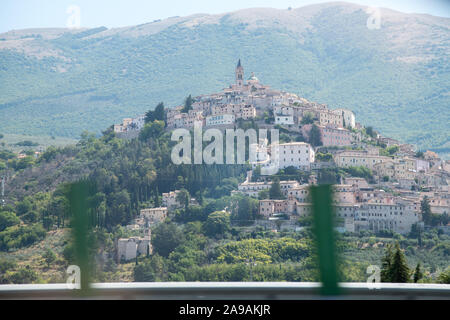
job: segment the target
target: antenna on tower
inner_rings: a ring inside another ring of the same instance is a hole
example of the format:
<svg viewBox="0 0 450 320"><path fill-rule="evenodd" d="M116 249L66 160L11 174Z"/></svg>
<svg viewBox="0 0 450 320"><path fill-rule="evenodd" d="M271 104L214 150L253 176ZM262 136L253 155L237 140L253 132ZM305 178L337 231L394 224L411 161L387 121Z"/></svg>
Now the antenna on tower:
<svg viewBox="0 0 450 320"><path fill-rule="evenodd" d="M6 169L7 170L3 171L3 175L1 178L1 189L0 206L4 207L3 206L6 204L5 195L5 182L9 177L8 163L7 165L6 163Z"/></svg>
<svg viewBox="0 0 450 320"><path fill-rule="evenodd" d="M5 178L6 178L4 174L2 178L1 189L1 196L0 203L2 207L5 205L4 188Z"/></svg>

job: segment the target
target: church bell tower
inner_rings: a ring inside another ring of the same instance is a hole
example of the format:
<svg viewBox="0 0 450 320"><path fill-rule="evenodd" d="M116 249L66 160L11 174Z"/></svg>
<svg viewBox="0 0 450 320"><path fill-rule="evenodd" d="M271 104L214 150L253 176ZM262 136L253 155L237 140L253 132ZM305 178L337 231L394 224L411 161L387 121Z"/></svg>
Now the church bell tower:
<svg viewBox="0 0 450 320"><path fill-rule="evenodd" d="M242 87L244 84L244 69L241 64L241 60L239 59L236 69L235 73L236 75L236 82L237 86Z"/></svg>

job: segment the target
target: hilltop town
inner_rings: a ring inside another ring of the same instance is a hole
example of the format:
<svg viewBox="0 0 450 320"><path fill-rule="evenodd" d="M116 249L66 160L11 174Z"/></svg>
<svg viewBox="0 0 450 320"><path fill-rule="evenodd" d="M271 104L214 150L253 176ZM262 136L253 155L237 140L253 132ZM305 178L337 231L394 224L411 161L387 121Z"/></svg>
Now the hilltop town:
<svg viewBox="0 0 450 320"><path fill-rule="evenodd" d="M343 108L331 109L326 105L310 101L295 94L273 89L261 83L254 73L246 80L243 66L240 59L235 70L235 83L217 93L187 98L185 104L166 110L164 118L167 132L179 128L192 129L197 122L206 128L275 128L280 130L280 141L277 147L279 158L279 171L275 177L261 175L261 169L271 160L258 155L269 154L274 147L263 140L257 147L257 161L252 163L245 179L231 194L240 194L259 199L259 220L254 224L275 230L279 229L296 230L302 229L297 222L311 213L309 186L318 183L334 183L334 204L339 222L338 230L342 232L359 232L366 230L377 232L385 230L406 235L414 228L422 229L431 225L438 226L444 233L449 233L450 189L450 161L441 160L438 155L430 151L423 152L416 150L414 146L383 136L369 127L365 127L358 123L353 111ZM164 221L171 212L184 206L180 199L180 190L162 194L163 207L143 209L139 218L127 228L142 229L148 234L144 238L134 237L119 240L118 256L126 260L134 259L138 255L151 250L150 225ZM146 115L124 119L122 123L114 125L113 129L117 136L128 139L137 137L146 124ZM269 191L273 189L279 189L282 193L275 199L269 197ZM423 216L424 202L430 207L431 215Z"/></svg>

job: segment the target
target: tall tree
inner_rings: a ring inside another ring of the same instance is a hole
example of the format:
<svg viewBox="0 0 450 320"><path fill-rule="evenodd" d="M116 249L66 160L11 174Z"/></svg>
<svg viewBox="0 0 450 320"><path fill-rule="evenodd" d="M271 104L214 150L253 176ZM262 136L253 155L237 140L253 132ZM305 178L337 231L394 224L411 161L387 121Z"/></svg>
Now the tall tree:
<svg viewBox="0 0 450 320"><path fill-rule="evenodd" d="M320 130L317 125L313 124L312 128L311 128L309 136L309 143L315 147L324 145L323 144L322 139L322 135Z"/></svg>
<svg viewBox="0 0 450 320"><path fill-rule="evenodd" d="M382 259L381 279L381 282L391 282L391 268L393 257L392 245L388 243L386 250L385 255Z"/></svg>
<svg viewBox="0 0 450 320"><path fill-rule="evenodd" d="M397 242L395 252L393 256L390 275L391 273L391 282L398 283L405 283L409 281L410 273L410 271L405 258L404 254L400 248L399 244Z"/></svg>
<svg viewBox="0 0 450 320"><path fill-rule="evenodd" d="M284 197L281 190L280 181L277 177L273 179L269 192L269 195L270 199L278 200L280 199L284 199Z"/></svg>
<svg viewBox="0 0 450 320"><path fill-rule="evenodd" d="M144 118L145 123L150 123L154 121L155 119L154 114L154 110L150 110L145 113L145 120Z"/></svg>
<svg viewBox="0 0 450 320"><path fill-rule="evenodd" d="M443 271L441 272L438 278L439 283L446 284L450 284L450 267L448 267Z"/></svg>
<svg viewBox="0 0 450 320"><path fill-rule="evenodd" d="M164 103L162 102L160 102L156 107L154 111L154 116L155 120L165 121L165 110Z"/></svg>
<svg viewBox="0 0 450 320"><path fill-rule="evenodd" d="M156 188L154 198L154 203L155 207L160 207L161 203L160 204L159 191L158 186L156 186Z"/></svg>
<svg viewBox="0 0 450 320"><path fill-rule="evenodd" d="M185 102L184 107L182 111L184 113L186 113L190 111L188 110L192 110L193 99L191 95L190 95L186 98Z"/></svg>
<svg viewBox="0 0 450 320"><path fill-rule="evenodd" d="M416 267L414 272L414 276L413 277L414 283L416 283L423 278L423 272L421 270L420 266L420 262L419 262Z"/></svg>
<svg viewBox="0 0 450 320"><path fill-rule="evenodd" d="M164 103L162 102L160 102L156 107L154 110L150 110L146 112L145 117L145 123L150 123L156 120L165 121L165 110Z"/></svg>
<svg viewBox="0 0 450 320"><path fill-rule="evenodd" d="M370 126L366 128L366 134L373 138L377 135L376 134L374 130L373 131L373 127Z"/></svg>
<svg viewBox="0 0 450 320"><path fill-rule="evenodd" d="M431 210L428 197L426 196L425 195L423 199L421 202L421 208L422 220L423 220L425 224L430 224L432 216Z"/></svg>
<svg viewBox="0 0 450 320"><path fill-rule="evenodd" d="M176 197L176 201L182 206L183 206L185 210L188 207L190 199L190 195L187 189L181 189L178 193Z"/></svg>

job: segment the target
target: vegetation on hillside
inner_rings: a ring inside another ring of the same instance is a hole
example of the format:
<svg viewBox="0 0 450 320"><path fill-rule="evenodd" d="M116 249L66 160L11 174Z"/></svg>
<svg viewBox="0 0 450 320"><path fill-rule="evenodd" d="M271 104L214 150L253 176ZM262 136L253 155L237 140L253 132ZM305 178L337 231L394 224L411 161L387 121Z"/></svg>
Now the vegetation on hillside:
<svg viewBox="0 0 450 320"><path fill-rule="evenodd" d="M118 139L110 128L100 137L85 132L76 146L49 149L26 167L15 171L9 186L8 203L0 209L0 283L63 282L65 275L65 268L74 262L74 244L70 237L54 236L72 226L67 196L69 183L85 177L96 183L96 190L88 200L93 209L89 218L94 229L89 239L91 255L96 263L92 271L94 281L317 281L318 277L312 236L309 230L310 221L299 219L298 226L306 228L299 232L266 230L263 225L255 226L255 220L262 219L258 214L258 200L241 195L231 194L244 179L247 167L243 165L173 165L170 159L170 150L173 144L161 120L147 123L139 138L131 140ZM343 259L339 269L343 281L365 281L367 265L381 264L384 247L397 241L406 258L398 259L402 266L408 265L408 271L420 265L421 281L445 281L445 269L448 265L450 238L436 231L415 231L406 237L384 231L377 234L365 231L359 235L345 234L339 239L338 248ZM177 198L183 205L170 215L168 220L152 229L153 254L141 256L131 264L117 261L114 242L119 238L141 235L139 231L128 230L124 227L137 217L140 209L160 205L161 193L176 190L183 190ZM273 177L273 185L264 197L281 198L279 176L304 181L309 176L294 168L285 168ZM324 170L321 179L340 179L345 171ZM369 173L359 168L348 168L355 174L365 176ZM197 202L190 202L193 195Z"/></svg>
<svg viewBox="0 0 450 320"><path fill-rule="evenodd" d="M0 50L0 80L0 119L9 119L0 123L0 132L77 137L85 130L100 133L101 129L126 117L142 114L162 100L166 102L166 106L183 105L185 96L216 92L234 80L234 66L238 58L242 58L247 72L254 71L263 82L273 87L297 93L310 100L328 104L331 108L344 107L354 111L359 122L372 125L383 134L410 143L444 153L449 153L448 129L449 115L445 108L449 105L449 95L445 93L450 81L446 53L450 45L443 37L442 18L433 23L430 16L424 23L420 17L398 14L377 31L366 28L367 14L363 9L345 4L336 4L323 8L299 21L298 30L293 30L288 19L274 22L270 17L260 26L256 27L244 18L238 18L231 14L219 19L217 24L200 24L189 28L182 22L172 24L156 32L143 33L135 38L114 33L107 36L102 34L102 28L79 32L64 33L58 38L49 40L39 35L29 36L29 42L47 52L59 52L39 59L14 50ZM417 44L416 39L402 43L391 42L404 36L403 19L407 19L414 27L418 39L428 39L426 43ZM295 9L288 14L297 14Z"/></svg>

